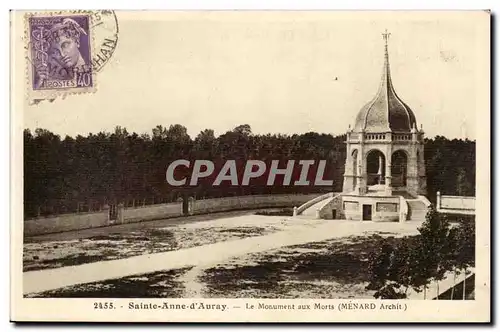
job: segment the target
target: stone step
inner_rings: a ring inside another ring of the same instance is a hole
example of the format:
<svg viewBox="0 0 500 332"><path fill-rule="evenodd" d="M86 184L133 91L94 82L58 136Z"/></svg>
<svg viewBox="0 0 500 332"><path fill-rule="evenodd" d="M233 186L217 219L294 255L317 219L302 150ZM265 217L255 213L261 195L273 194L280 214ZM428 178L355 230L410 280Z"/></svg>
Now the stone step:
<svg viewBox="0 0 500 332"><path fill-rule="evenodd" d="M409 207L410 216L410 220L416 220L420 221L425 220L425 217L427 213L427 208L426 206L421 200L417 199L407 199L407 200Z"/></svg>

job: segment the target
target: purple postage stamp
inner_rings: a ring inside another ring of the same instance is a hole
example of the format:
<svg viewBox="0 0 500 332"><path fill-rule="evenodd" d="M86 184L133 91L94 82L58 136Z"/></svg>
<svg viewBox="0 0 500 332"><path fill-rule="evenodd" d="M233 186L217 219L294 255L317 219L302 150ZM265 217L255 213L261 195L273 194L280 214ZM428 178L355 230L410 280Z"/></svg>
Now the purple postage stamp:
<svg viewBox="0 0 500 332"><path fill-rule="evenodd" d="M92 44L90 15L69 15L46 16L30 16L28 22L28 26L30 49L31 65L30 87L33 92L66 91L82 92L91 90L95 85L95 78L93 74L91 59Z"/></svg>

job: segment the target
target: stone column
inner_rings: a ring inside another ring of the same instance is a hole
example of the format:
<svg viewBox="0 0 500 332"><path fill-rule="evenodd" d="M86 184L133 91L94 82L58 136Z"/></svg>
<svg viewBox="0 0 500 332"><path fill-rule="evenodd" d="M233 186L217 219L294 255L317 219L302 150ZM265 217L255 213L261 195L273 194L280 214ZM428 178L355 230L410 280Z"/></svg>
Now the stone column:
<svg viewBox="0 0 500 332"><path fill-rule="evenodd" d="M441 194L438 190L436 198L436 210L439 211L441 207Z"/></svg>
<svg viewBox="0 0 500 332"><path fill-rule="evenodd" d="M358 194L365 194L367 191L367 182L366 165L365 146L364 148L365 133L363 129L359 134L359 142L360 142L358 154L358 169L359 167L358 176L358 180L357 182L359 187Z"/></svg>
<svg viewBox="0 0 500 332"><path fill-rule="evenodd" d="M407 163L406 186L408 192L414 195L418 194L419 188L419 180L417 154L417 147L415 142L412 142L409 151L409 155Z"/></svg>
<svg viewBox="0 0 500 332"><path fill-rule="evenodd" d="M382 168L383 166L383 158L380 154L379 157L379 165L377 174L378 176L378 184L382 184L382 177L383 173L384 173Z"/></svg>
<svg viewBox="0 0 500 332"><path fill-rule="evenodd" d="M116 208L117 210L117 223L119 224L123 224L124 220L124 205L123 203L119 203Z"/></svg>
<svg viewBox="0 0 500 332"><path fill-rule="evenodd" d="M386 165L385 184L385 194L389 196L392 195L392 182L391 167L391 163L387 161Z"/></svg>
<svg viewBox="0 0 500 332"><path fill-rule="evenodd" d="M183 205L184 199L181 197L180 196L177 200L177 203L180 203L179 208L180 206L180 211L179 211L181 216L184 215L184 203Z"/></svg>
<svg viewBox="0 0 500 332"><path fill-rule="evenodd" d="M425 161L423 145L420 141L417 147L417 151L420 150L419 154L419 158L417 158L418 178L418 193L421 195L427 195L427 191L426 172Z"/></svg>
<svg viewBox="0 0 500 332"><path fill-rule="evenodd" d="M188 215L193 215L194 213L195 198L193 197L189 197L188 202Z"/></svg>
<svg viewBox="0 0 500 332"><path fill-rule="evenodd" d="M343 192L351 192L355 189L353 185L354 170L352 169L353 165L353 160L351 152L351 145L349 141L350 139L350 135L348 132L347 136L346 147L346 153L347 151L345 162L344 180L343 185L343 189L342 187Z"/></svg>
<svg viewBox="0 0 500 332"><path fill-rule="evenodd" d="M392 174L391 170L392 160L392 145L388 143L386 150L386 160L385 181L385 194L391 197L392 193Z"/></svg>
<svg viewBox="0 0 500 332"><path fill-rule="evenodd" d="M417 156L418 134L415 125L411 130L411 140L410 145L408 151L407 170L406 177L406 187L408 192L414 195L417 195L419 190L419 180L418 163Z"/></svg>
<svg viewBox="0 0 500 332"><path fill-rule="evenodd" d="M110 225L110 206L107 204L105 204L102 208L103 213L106 213L107 217L106 221L106 225Z"/></svg>

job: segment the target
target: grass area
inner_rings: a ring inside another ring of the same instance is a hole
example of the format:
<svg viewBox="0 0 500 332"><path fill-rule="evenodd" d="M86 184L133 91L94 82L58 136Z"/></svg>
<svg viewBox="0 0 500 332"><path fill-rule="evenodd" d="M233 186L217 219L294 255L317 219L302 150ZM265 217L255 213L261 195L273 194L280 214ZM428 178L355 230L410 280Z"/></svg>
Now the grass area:
<svg viewBox="0 0 500 332"><path fill-rule="evenodd" d="M132 276L111 280L72 286L36 294L31 294L24 297L39 298L160 298L177 298L182 297L184 290L183 284L176 279L190 269L189 268L175 270L163 271L137 276Z"/></svg>
<svg viewBox="0 0 500 332"><path fill-rule="evenodd" d="M205 227L181 227L175 230L176 239L179 244L178 249L182 249L205 245L232 240L269 234L276 230L268 227L237 225L217 226L201 225Z"/></svg>
<svg viewBox="0 0 500 332"><path fill-rule="evenodd" d="M126 234L115 234L99 235L83 239L68 241L40 242L40 243L33 242L24 244L23 259L23 270L28 271L77 265L99 261L106 260L120 259L138 255L155 253L175 250L179 247L172 231L165 229L147 229Z"/></svg>
<svg viewBox="0 0 500 332"><path fill-rule="evenodd" d="M222 265L206 270L201 280L206 283L208 292L211 297L234 297L291 298L372 298L372 292L364 289L368 280L368 263L369 254L377 248L382 237L376 234L368 237L357 236L287 247L271 252L256 254L245 257L243 262L236 261L231 264ZM384 237L387 241L393 244L400 242L401 238L392 236Z"/></svg>

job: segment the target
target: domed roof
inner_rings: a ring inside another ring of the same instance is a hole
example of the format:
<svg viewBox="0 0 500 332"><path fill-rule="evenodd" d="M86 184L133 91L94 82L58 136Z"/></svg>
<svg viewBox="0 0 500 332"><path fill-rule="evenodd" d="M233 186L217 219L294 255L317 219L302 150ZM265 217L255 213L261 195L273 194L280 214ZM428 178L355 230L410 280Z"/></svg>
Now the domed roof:
<svg viewBox="0 0 500 332"><path fill-rule="evenodd" d="M416 118L412 110L399 97L395 91L391 80L389 63L387 45L387 36L383 35L386 40L385 49L385 60L381 83L378 91L374 99L364 106L357 115L354 127L355 132L365 131L366 132L410 132L412 128L417 128Z"/></svg>

